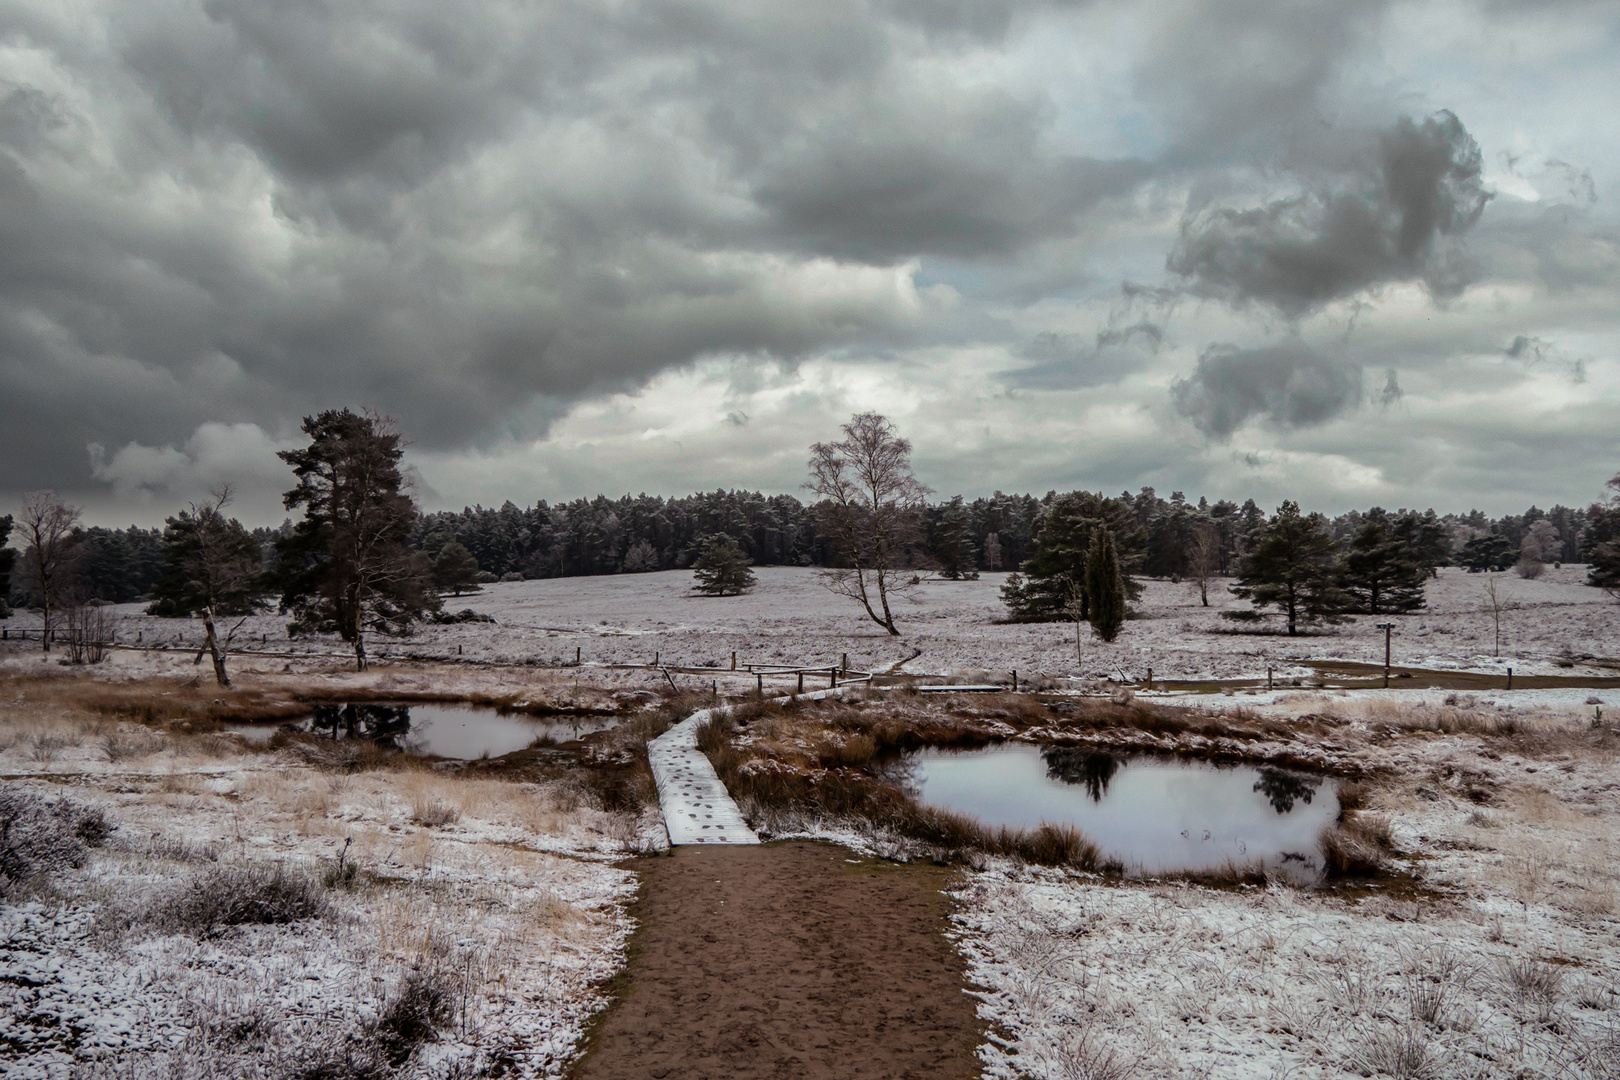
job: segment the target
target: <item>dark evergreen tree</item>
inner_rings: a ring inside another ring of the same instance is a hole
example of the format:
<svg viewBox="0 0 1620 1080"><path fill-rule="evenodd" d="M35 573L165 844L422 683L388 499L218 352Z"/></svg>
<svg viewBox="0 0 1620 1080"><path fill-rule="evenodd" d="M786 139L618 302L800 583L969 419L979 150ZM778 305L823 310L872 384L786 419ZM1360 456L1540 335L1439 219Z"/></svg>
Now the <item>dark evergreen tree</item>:
<svg viewBox="0 0 1620 1080"><path fill-rule="evenodd" d="M1256 608L1276 606L1286 615L1289 635L1297 635L1299 623L1339 622L1350 600L1339 586L1336 545L1321 514L1302 515L1297 504L1285 501L1240 562L1239 583L1231 588L1234 594L1249 600Z"/></svg>
<svg viewBox="0 0 1620 1080"><path fill-rule="evenodd" d="M312 440L307 448L278 453L292 467L298 483L282 500L288 509L303 507L305 516L277 546L279 576L282 584L281 611L294 615L290 633L333 632L353 644L358 669L366 668L365 631L402 634L429 608L437 606L426 559L407 547L416 518L415 504L403 490L401 436L387 419L343 409L304 418L302 429Z"/></svg>
<svg viewBox="0 0 1620 1080"><path fill-rule="evenodd" d="M1127 600L1139 598L1142 587L1129 575L1140 566L1147 539L1130 503L1079 490L1052 499L1038 534L1033 555L1021 566L1024 579L1019 590L1002 592L1014 621L1056 621L1074 617L1072 609L1076 588L1079 592L1080 619L1090 619L1090 596L1086 586L1086 564L1093 533L1099 526L1106 527L1112 535Z"/></svg>
<svg viewBox="0 0 1620 1080"><path fill-rule="evenodd" d="M9 515L0 518L0 618L10 617L11 612L9 604L12 571L18 554L16 550L5 545L7 541L13 525L13 518Z"/></svg>
<svg viewBox="0 0 1620 1080"><path fill-rule="evenodd" d="M977 558L970 514L961 496L955 496L937 512L937 521L931 523L933 557L939 566L941 576L951 580L977 577Z"/></svg>
<svg viewBox="0 0 1620 1080"><path fill-rule="evenodd" d="M756 585L756 578L750 567L747 555L731 536L722 533L712 537L703 545L702 552L694 567L695 591L714 596L738 595Z"/></svg>
<svg viewBox="0 0 1620 1080"><path fill-rule="evenodd" d="M435 584L440 591L451 591L457 598L465 591L476 590L480 567L478 561L464 545L457 541L451 541L442 547L433 562L432 576Z"/></svg>
<svg viewBox="0 0 1620 1080"><path fill-rule="evenodd" d="M1086 564L1085 587L1089 602L1088 620L1095 634L1105 642L1113 642L1124 624L1126 613L1126 595L1125 584L1111 531L1105 526L1097 526L1092 535Z"/></svg>
<svg viewBox="0 0 1620 1080"><path fill-rule="evenodd" d="M1585 541L1587 548L1586 556L1589 564L1588 583L1603 588L1613 594L1620 594L1620 475L1608 482L1617 494L1606 503L1593 504L1588 510Z"/></svg>
<svg viewBox="0 0 1620 1080"><path fill-rule="evenodd" d="M1500 533L1490 533L1469 539L1458 558L1459 563L1471 573L1508 570L1518 558L1517 549L1507 535Z"/></svg>
<svg viewBox="0 0 1620 1080"><path fill-rule="evenodd" d="M1396 534L1395 524L1384 509L1374 507L1364 518L1345 551L1342 569L1342 582L1352 601L1354 611L1373 615L1406 613L1424 607L1424 585L1429 575L1427 570L1418 560L1409 542Z"/></svg>

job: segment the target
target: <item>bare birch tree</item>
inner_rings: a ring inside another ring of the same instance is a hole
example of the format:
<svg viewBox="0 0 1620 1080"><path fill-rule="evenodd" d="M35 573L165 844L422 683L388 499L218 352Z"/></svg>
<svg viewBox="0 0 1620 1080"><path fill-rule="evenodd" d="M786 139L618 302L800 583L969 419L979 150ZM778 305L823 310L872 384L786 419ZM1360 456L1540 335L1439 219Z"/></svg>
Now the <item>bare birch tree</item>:
<svg viewBox="0 0 1620 1080"><path fill-rule="evenodd" d="M17 531L24 547L22 562L25 579L39 601L42 611L42 650L50 652L52 623L72 573L72 550L75 545L73 530L80 517L80 509L63 504L49 489L25 493Z"/></svg>
<svg viewBox="0 0 1620 1080"><path fill-rule="evenodd" d="M897 435L891 421L877 413L861 413L841 427L845 437L838 442L814 444L809 462L811 479L805 486L823 499L817 508L823 531L833 549L832 556L840 565L821 571L824 585L834 592L857 600L873 621L898 637L889 599L912 588L919 581L912 568L912 541L916 538L918 514L929 491L913 474L910 463L911 443Z"/></svg>
<svg viewBox="0 0 1620 1080"><path fill-rule="evenodd" d="M1209 607L1208 588L1210 583L1219 573L1221 540L1218 527L1212 522L1205 521L1200 523L1194 528L1188 545L1186 561L1189 580L1196 585L1199 591L1202 606Z"/></svg>
<svg viewBox="0 0 1620 1080"><path fill-rule="evenodd" d="M1503 616L1513 605L1506 590L1500 587L1497 573L1489 573L1486 578L1485 589L1485 600L1481 609L1493 619L1494 639L1493 656L1500 657L1500 648Z"/></svg>

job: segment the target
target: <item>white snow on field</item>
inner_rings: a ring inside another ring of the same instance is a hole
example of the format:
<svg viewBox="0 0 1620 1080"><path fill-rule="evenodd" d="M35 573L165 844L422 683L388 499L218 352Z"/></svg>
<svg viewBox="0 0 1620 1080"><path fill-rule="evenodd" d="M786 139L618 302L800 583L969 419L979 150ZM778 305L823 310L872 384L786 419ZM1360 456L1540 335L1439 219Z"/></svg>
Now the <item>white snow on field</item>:
<svg viewBox="0 0 1620 1080"><path fill-rule="evenodd" d="M987 574L975 581L931 580L893 605L901 636L896 639L866 618L858 605L825 589L814 569L763 567L751 594L716 599L692 594L692 574L680 571L491 584L478 594L443 598L446 611L469 609L494 617L497 622L423 626L409 639L371 641L371 654L551 665L581 660L587 664L662 664L728 669L734 650L740 663L834 665L847 653L852 668L880 671L905 660L904 672L988 672L1004 679L1010 671L1142 680L1150 667L1156 679L1263 678L1269 666L1281 677L1309 676L1302 659L1382 663L1385 637L1371 616L1290 639L1273 616L1265 634L1243 633L1219 612L1251 609L1219 582L1210 588L1211 607L1202 607L1193 585L1148 580L1142 600L1116 642L1104 645L1084 630L1077 655L1073 624L1006 624L998 592L1006 574ZM1428 587L1426 611L1394 618L1393 653L1396 664L1505 674L1613 674L1570 659L1620 657L1620 602L1585 584L1586 568L1569 564L1533 581L1499 574L1499 588L1513 606L1503 615L1501 657L1497 657L1494 621L1483 610L1486 576L1445 567ZM117 607L119 642L194 648L203 640L200 621L146 617L138 604ZM287 640L284 618L269 614L249 618L237 634L240 647L277 653L348 655L344 645L330 638ZM10 627L38 626L19 614Z"/></svg>
<svg viewBox="0 0 1620 1080"><path fill-rule="evenodd" d="M658 821L599 811L589 793L568 780L533 783L459 777L425 769L323 769L305 753L252 750L231 737L166 734L130 724L66 719L46 703L0 700L0 769L6 788L101 809L116 828L81 868L63 869L0 905L0 1075L61 1078L112 1065L116 1076L235 1074L221 1055L259 1053L252 1041L265 1035L285 1055L342 1047L376 1018L414 970L439 970L454 988L454 1022L412 1060L425 1075L475 1074L504 1056L512 1075L560 1075L576 1054L586 1021L604 1002L600 986L622 963L634 877L615 863L640 847ZM149 916L185 890L235 868L272 866L328 878L341 864L357 870L351 881L327 888L328 914L287 924L226 927L210 932L152 923Z"/></svg>

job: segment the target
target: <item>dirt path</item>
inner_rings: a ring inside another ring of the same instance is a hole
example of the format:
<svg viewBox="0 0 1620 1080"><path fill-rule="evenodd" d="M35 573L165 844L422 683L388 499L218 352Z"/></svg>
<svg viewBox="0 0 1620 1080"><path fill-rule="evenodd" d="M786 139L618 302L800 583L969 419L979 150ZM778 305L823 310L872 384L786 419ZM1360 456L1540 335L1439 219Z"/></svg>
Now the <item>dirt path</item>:
<svg viewBox="0 0 1620 1080"><path fill-rule="evenodd" d="M635 913L643 927L633 947L627 995L608 1013L576 1075L581 1080L719 1080L723 1078L966 1078L979 1076L975 1052L984 1030L964 989L963 963L944 937L944 870L857 860L843 848L804 841L748 848L677 848L673 856L642 861L645 887Z"/></svg>

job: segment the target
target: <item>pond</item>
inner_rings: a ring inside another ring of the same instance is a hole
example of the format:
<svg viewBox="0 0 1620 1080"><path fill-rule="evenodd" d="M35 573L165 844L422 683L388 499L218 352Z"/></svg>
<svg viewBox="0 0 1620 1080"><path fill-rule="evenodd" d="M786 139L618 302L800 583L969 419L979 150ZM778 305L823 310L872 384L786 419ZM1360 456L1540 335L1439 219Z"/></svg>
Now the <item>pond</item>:
<svg viewBox="0 0 1620 1080"><path fill-rule="evenodd" d="M576 715L541 717L499 712L491 707L454 704L350 704L315 705L312 715L300 721L235 725L224 728L254 741L267 739L284 726L333 738L365 738L392 749L466 760L500 756L529 747L543 738L560 744L614 726L620 718Z"/></svg>
<svg viewBox="0 0 1620 1080"><path fill-rule="evenodd" d="M969 752L923 750L904 759L908 785L922 802L973 816L987 825L1033 828L1044 822L1074 825L1132 875L1216 869L1230 861L1239 864L1258 862L1290 879L1309 883L1321 873L1319 834L1339 815L1335 784L1322 778L1266 767L1224 767L1175 759L1113 755L1077 748L1006 744Z"/></svg>

